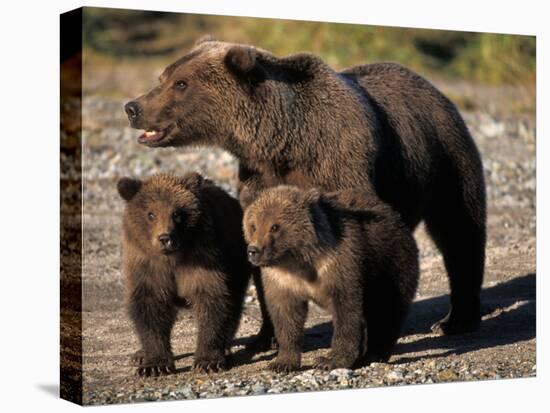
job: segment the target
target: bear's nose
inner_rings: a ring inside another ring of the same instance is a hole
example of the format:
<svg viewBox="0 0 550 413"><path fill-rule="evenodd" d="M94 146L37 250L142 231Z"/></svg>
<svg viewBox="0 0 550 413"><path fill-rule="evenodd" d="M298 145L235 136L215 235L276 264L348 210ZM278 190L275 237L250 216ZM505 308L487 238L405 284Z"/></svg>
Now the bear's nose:
<svg viewBox="0 0 550 413"><path fill-rule="evenodd" d="M161 234L158 239L162 246L166 248L171 248L173 245L173 241L169 234Z"/></svg>
<svg viewBox="0 0 550 413"><path fill-rule="evenodd" d="M142 108L138 102L134 101L130 101L124 107L130 121L137 119L140 116L142 112Z"/></svg>
<svg viewBox="0 0 550 413"><path fill-rule="evenodd" d="M248 246L247 251L249 261L254 262L257 260L260 255L261 251L259 247L253 245L249 245L251 246Z"/></svg>

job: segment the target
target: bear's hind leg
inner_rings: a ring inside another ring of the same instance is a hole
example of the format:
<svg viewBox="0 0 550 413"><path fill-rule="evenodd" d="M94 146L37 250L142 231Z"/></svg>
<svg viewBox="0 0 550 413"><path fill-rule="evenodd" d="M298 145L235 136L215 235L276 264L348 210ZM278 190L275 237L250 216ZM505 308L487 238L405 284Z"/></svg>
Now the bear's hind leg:
<svg viewBox="0 0 550 413"><path fill-rule="evenodd" d="M389 275L385 274L381 279L386 282L376 283L371 286L365 302L365 314L366 326L365 330L366 352L361 359L359 364L363 365L367 365L373 362L387 362L392 354L395 345L400 335L403 322L406 316L408 305L400 294L398 286L388 283Z"/></svg>
<svg viewBox="0 0 550 413"><path fill-rule="evenodd" d="M450 310L447 316L432 326L432 331L450 335L476 331L479 327L481 318L480 299L480 294L483 278L485 259L486 230L485 225L485 198L481 179L481 185L476 193L467 197L457 193L459 185L454 186L455 191L449 186L436 195L439 202L432 203L425 217L427 229L438 248L442 252L445 265L449 278L451 294L450 303ZM462 185L466 186L466 181Z"/></svg>
<svg viewBox="0 0 550 413"><path fill-rule="evenodd" d="M338 294L333 303L334 308L333 315L333 333L330 354L326 357L319 357L314 364L315 368L326 370L332 370L338 368L352 368L361 356L361 344L363 337L362 329L364 324L363 319L362 302L362 298L360 294L360 290L357 286L351 294ZM352 294L358 291L359 289L359 294Z"/></svg>

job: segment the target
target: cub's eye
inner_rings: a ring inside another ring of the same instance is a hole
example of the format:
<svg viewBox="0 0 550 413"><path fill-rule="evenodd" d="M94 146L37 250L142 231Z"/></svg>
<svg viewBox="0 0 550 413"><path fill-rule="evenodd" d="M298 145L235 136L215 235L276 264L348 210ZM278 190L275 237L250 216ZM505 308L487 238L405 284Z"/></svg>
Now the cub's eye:
<svg viewBox="0 0 550 413"><path fill-rule="evenodd" d="M177 81L176 81L174 85L176 89L183 90L187 87L187 83L185 81L181 80Z"/></svg>
<svg viewBox="0 0 550 413"><path fill-rule="evenodd" d="M277 232L280 228L281 227L277 224L273 224L270 229L270 232L273 233Z"/></svg>
<svg viewBox="0 0 550 413"><path fill-rule="evenodd" d="M156 218L156 216L153 212L149 212L148 214L148 218L151 222L152 221Z"/></svg>
<svg viewBox="0 0 550 413"><path fill-rule="evenodd" d="M253 224L251 224L250 227L251 232L254 233L256 230L256 226Z"/></svg>
<svg viewBox="0 0 550 413"><path fill-rule="evenodd" d="M182 215L181 211L175 211L174 213L173 211L172 217L174 221L175 222L179 224L182 222Z"/></svg>

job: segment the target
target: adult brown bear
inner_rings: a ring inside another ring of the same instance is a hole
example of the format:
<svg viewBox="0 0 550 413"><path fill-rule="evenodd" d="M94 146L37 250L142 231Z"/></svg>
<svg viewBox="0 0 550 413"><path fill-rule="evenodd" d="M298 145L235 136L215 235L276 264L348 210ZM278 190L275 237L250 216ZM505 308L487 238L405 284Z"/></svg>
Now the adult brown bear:
<svg viewBox="0 0 550 413"><path fill-rule="evenodd" d="M205 38L199 40L190 52L166 68L154 89L125 106L131 125L146 132L138 138L140 143L152 147L195 145L220 146L239 158L240 199L243 206L249 205L258 190L283 183L306 188L315 186L330 191L356 187L368 190L374 189L382 201L387 202L397 210L411 230L422 220L443 255L450 282L451 294L451 311L432 329L448 334L477 330L480 322L480 292L484 269L486 234L486 205L484 180L480 156L464 122L454 105L425 79L398 64L382 63L356 66L337 73L315 55L303 53L279 58L264 50L251 46L227 43ZM270 334L269 323L263 323L263 338Z"/></svg>

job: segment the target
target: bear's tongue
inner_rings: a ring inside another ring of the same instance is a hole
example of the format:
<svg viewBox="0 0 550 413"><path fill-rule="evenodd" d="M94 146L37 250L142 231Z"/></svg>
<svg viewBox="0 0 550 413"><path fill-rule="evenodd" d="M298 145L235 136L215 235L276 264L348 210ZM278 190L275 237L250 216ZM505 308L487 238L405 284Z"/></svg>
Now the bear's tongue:
<svg viewBox="0 0 550 413"><path fill-rule="evenodd" d="M160 140L164 137L165 133L165 131L145 131L140 137L139 135L138 142L141 143L146 143L155 142Z"/></svg>

